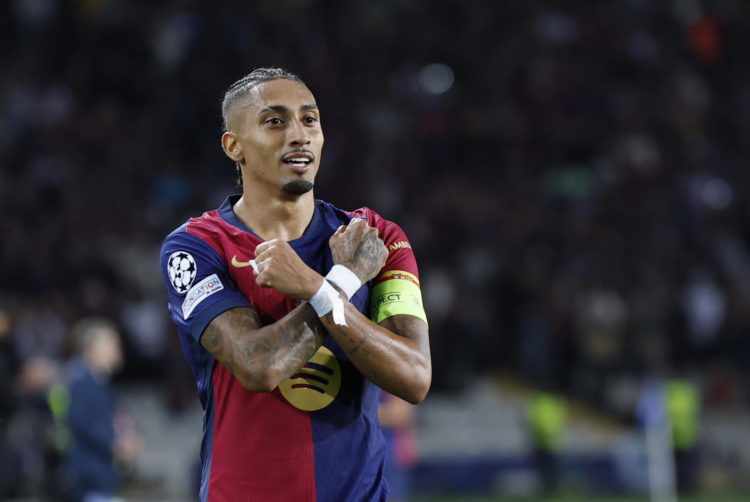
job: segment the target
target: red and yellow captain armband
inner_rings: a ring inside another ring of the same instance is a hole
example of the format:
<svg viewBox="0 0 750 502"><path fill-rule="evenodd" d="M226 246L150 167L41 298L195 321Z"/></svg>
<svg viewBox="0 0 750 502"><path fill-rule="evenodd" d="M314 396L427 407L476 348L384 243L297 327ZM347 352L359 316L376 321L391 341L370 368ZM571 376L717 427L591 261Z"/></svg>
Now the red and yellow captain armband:
<svg viewBox="0 0 750 502"><path fill-rule="evenodd" d="M372 322L379 323L386 318L396 315L403 314L415 316L427 323L427 320L423 305L420 286L418 278L409 272L398 270L391 270L381 274L376 281L371 294L370 310Z"/></svg>

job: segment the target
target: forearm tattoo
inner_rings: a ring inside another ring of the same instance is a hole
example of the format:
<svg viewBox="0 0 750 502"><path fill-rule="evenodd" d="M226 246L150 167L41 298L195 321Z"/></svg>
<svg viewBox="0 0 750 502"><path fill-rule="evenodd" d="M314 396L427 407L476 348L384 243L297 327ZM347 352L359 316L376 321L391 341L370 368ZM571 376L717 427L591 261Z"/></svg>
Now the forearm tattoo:
<svg viewBox="0 0 750 502"><path fill-rule="evenodd" d="M306 304L302 304L277 322L260 328L260 322L254 310L246 307L233 308L224 312L215 318L207 327L201 337L200 344L240 380L250 381L255 373L270 368L278 369L283 375L282 379L292 374L307 363L321 345L327 333L313 309Z"/></svg>
<svg viewBox="0 0 750 502"><path fill-rule="evenodd" d="M416 346L411 356L405 356L413 359L406 365L410 366L426 359L429 365L430 351L428 329L426 324L421 319L408 315L396 315L383 320L379 327L373 326L361 325L362 329L348 329L334 324L329 314L325 318L331 333L348 356L359 361L358 369L374 382L378 382L385 372L392 372L393 366L384 366L376 361L379 357L375 355L379 351L374 344L378 344L376 334L379 328L385 329L414 342Z"/></svg>

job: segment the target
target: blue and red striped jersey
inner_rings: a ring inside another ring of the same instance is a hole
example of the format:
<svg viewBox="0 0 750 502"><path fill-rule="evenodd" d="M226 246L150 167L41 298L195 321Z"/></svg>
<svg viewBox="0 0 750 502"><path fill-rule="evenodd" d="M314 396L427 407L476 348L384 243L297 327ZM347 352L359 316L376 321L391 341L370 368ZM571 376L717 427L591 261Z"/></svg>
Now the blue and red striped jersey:
<svg viewBox="0 0 750 502"><path fill-rule="evenodd" d="M184 352L194 375L204 413L201 451L202 471L200 501L385 501L388 489L383 476L385 447L377 416L379 388L362 376L330 335L305 367L270 393L250 392L199 343L200 336L214 317L228 309L241 306L253 308L264 326L275 322L297 306L297 302L271 289L257 286L250 262L261 239L238 220L231 208L240 196L229 196L219 209L194 217L167 236L161 249L161 267L168 291L170 315L177 326ZM403 271L417 278L416 260L403 230L366 207L350 213L316 199L314 215L302 238L288 242L308 266L324 276L333 265L328 240L338 227L356 217L366 218L391 250L384 271ZM369 318L370 297L374 282L370 280L349 300Z"/></svg>

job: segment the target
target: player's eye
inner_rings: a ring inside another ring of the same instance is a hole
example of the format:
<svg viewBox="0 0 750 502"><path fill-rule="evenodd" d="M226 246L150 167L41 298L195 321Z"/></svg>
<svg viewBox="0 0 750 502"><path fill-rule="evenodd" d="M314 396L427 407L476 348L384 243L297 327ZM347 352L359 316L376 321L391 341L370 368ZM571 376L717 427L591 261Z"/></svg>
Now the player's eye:
<svg viewBox="0 0 750 502"><path fill-rule="evenodd" d="M280 125L283 123L281 119L277 117L271 117L265 121L266 124L273 125Z"/></svg>
<svg viewBox="0 0 750 502"><path fill-rule="evenodd" d="M307 124L313 124L317 123L318 120L316 116L305 116L303 119L303 121Z"/></svg>

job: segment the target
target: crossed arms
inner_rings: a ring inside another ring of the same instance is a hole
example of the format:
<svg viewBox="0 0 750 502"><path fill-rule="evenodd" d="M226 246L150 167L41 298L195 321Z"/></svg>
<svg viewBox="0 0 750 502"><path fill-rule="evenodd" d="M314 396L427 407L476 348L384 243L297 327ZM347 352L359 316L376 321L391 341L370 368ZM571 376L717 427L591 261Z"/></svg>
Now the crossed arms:
<svg viewBox="0 0 750 502"><path fill-rule="evenodd" d="M393 315L376 324L361 313L341 294L345 307L346 326L334 324L331 312L320 318L306 301L273 324L262 326L254 310L246 307L232 308L220 314L211 321L200 338L201 345L229 370L246 389L259 392L270 392L281 382L295 373L315 354L327 334L331 335L361 373L384 390L414 404L423 401L431 382L431 364L427 324L419 318L408 315ZM260 244L256 249L256 260L259 270L256 281L259 286L272 288L292 298L307 300L315 294L324 278L305 264L287 242L276 239ZM375 277L385 263L388 252L375 230L363 220L354 219L348 226L339 228L329 241L334 263L345 265L357 275L363 283Z"/></svg>

